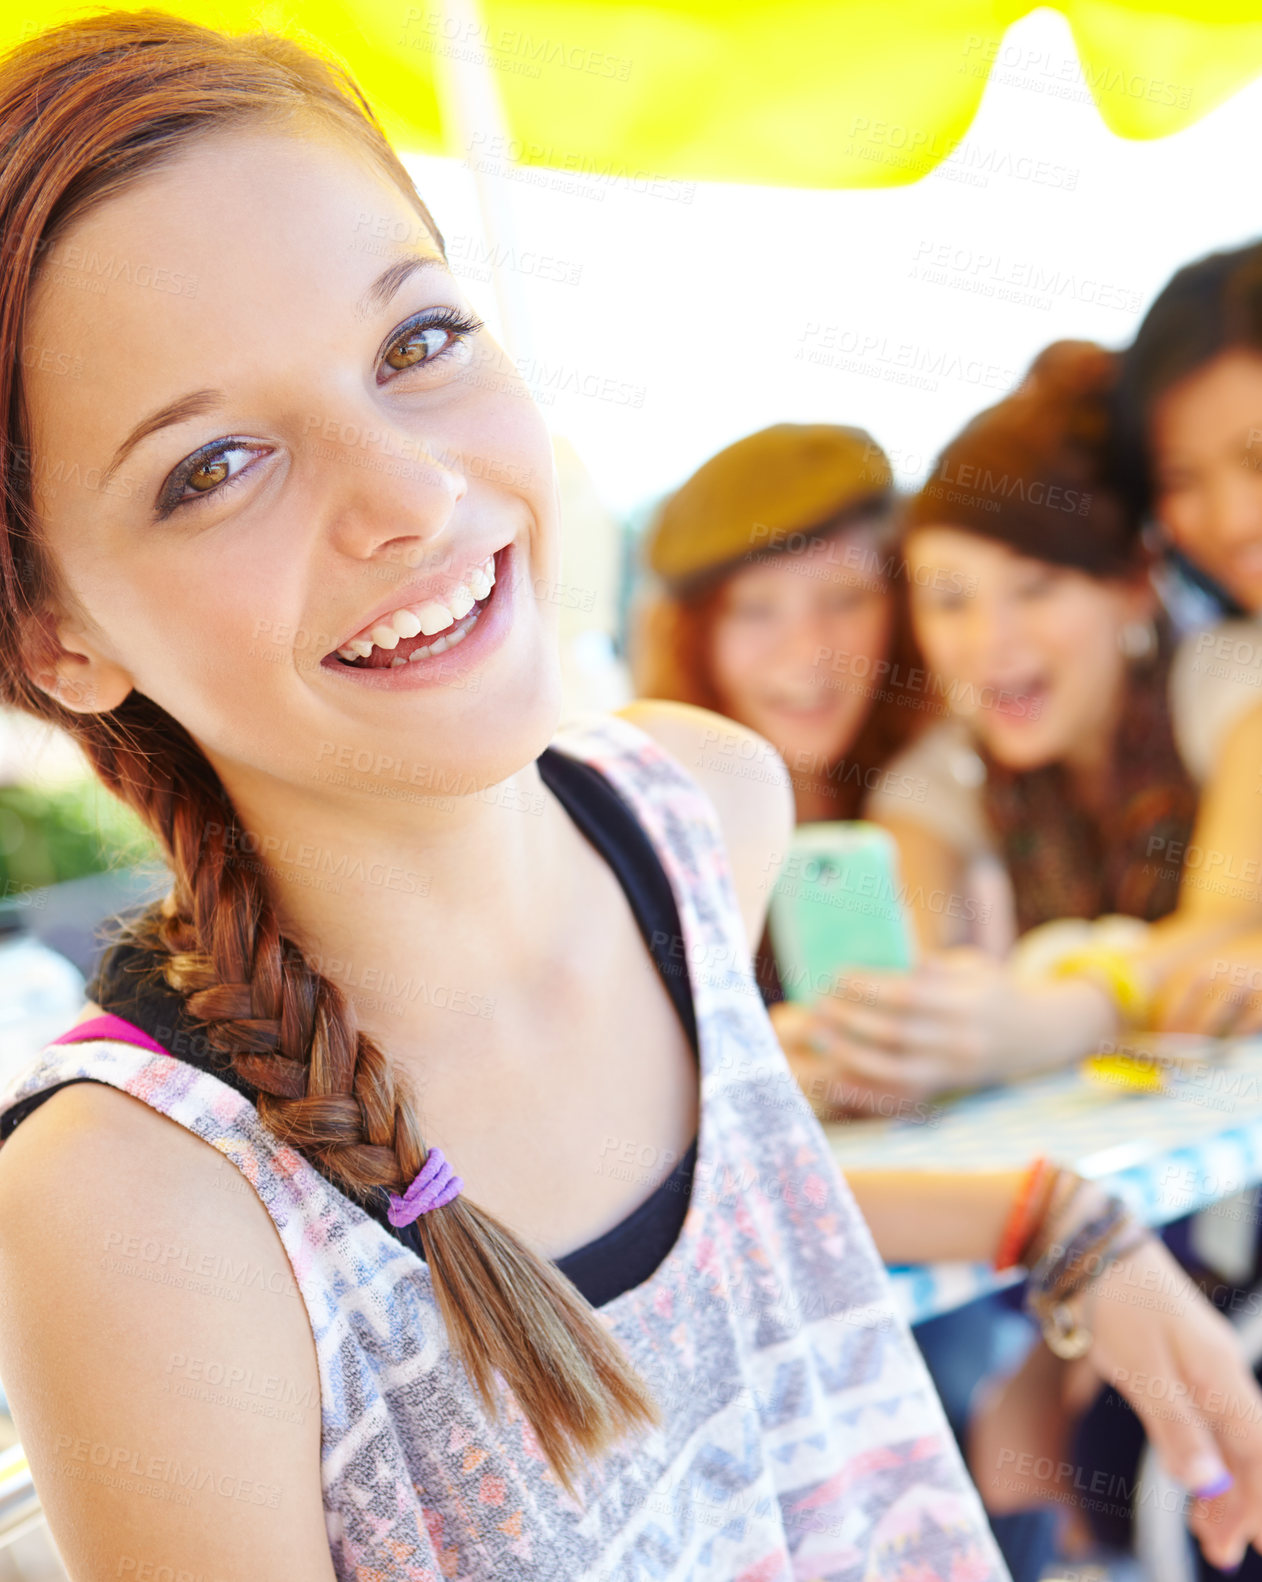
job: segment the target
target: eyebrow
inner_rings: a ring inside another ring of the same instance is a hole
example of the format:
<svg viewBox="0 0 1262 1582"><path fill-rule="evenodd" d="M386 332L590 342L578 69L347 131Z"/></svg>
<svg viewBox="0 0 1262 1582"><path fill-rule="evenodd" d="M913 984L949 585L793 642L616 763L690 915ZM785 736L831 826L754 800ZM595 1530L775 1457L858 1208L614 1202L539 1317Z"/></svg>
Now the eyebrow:
<svg viewBox="0 0 1262 1582"><path fill-rule="evenodd" d="M366 316L385 307L403 285L415 272L428 268L448 268L446 260L437 254L410 254L397 260L386 268L371 285L360 300L359 309L361 316Z"/></svg>
<svg viewBox="0 0 1262 1582"><path fill-rule="evenodd" d="M213 388L189 393L146 417L137 424L118 448L105 474L102 487L111 479L131 451L145 439L157 431L201 415L226 401L225 392Z"/></svg>
<svg viewBox="0 0 1262 1582"><path fill-rule="evenodd" d="M148 416L135 426L118 448L104 476L103 485L111 479L128 455L145 439L162 429L202 415L228 399L222 390L207 389L190 393ZM359 302L360 316L366 316L385 307L415 272L432 267L447 268L446 260L436 254L410 254L389 265L371 284Z"/></svg>

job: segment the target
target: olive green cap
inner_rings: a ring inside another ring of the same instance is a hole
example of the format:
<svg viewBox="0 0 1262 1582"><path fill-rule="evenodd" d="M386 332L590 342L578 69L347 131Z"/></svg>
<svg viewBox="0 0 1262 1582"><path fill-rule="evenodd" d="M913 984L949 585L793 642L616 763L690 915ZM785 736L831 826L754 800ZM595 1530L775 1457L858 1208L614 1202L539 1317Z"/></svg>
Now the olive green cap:
<svg viewBox="0 0 1262 1582"><path fill-rule="evenodd" d="M789 535L810 535L843 527L847 520L879 510L889 503L893 477L887 456L864 430L839 425L782 423L740 439L704 463L662 506L646 539L646 563L665 583L677 589L751 555L785 548Z"/></svg>

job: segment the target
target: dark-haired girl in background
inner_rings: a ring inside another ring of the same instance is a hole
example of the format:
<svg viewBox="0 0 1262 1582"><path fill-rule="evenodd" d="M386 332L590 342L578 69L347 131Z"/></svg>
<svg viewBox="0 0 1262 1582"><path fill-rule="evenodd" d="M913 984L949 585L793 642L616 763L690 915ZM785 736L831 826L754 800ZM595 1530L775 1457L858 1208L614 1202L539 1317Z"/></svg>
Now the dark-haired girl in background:
<svg viewBox="0 0 1262 1582"><path fill-rule="evenodd" d="M1162 1024L1172 1029L1218 1033L1256 1031L1262 1024L1262 837L1257 776L1262 757L1262 393L1262 242L1209 255L1180 269L1154 301L1123 359L1116 403L1122 473L1137 510L1149 516L1177 571L1192 575L1226 617L1187 634L1174 661L1172 683L1185 755L1202 777L1214 777L1179 903L1182 914L1235 928L1230 945L1215 944L1167 975L1158 987L1157 1010Z"/></svg>

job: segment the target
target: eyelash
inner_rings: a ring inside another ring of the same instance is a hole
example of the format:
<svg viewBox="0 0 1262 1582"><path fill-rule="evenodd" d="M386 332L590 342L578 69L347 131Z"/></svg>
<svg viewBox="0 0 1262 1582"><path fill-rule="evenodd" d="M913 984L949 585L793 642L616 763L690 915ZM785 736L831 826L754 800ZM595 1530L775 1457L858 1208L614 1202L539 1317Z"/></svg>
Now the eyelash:
<svg viewBox="0 0 1262 1582"><path fill-rule="evenodd" d="M160 493L157 505L157 520L165 520L176 512L220 497L245 476L248 466L231 475L215 487L187 497L181 497L180 491L187 486L188 478L200 467L213 464L238 451L260 451L266 448L231 438L215 442L193 453L174 469ZM413 316L397 329L382 349L380 361L401 343L425 329L445 329L453 338L444 349L407 369L392 370L388 383L399 377L441 361L451 355L459 345L485 327L483 322L455 308L447 307L435 313L431 311Z"/></svg>
<svg viewBox="0 0 1262 1582"><path fill-rule="evenodd" d="M458 345L484 328L483 322L455 308L445 307L435 313L428 311L415 315L396 330L382 350L382 358L398 345L420 330L437 328L446 330L455 338L443 351L415 366L427 366L450 355ZM410 372L410 370L395 370L396 377L399 372Z"/></svg>

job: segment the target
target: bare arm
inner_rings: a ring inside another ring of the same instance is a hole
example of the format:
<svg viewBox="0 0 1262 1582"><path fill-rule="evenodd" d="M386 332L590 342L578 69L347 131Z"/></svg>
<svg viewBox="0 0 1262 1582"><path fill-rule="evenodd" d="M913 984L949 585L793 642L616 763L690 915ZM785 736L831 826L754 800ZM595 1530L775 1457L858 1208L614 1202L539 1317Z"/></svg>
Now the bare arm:
<svg viewBox="0 0 1262 1582"><path fill-rule="evenodd" d="M891 1265L940 1261L991 1262L996 1257L1004 1226L1023 1178L1024 1171L956 1172L859 1170L846 1172L846 1178L884 1262Z"/></svg>
<svg viewBox="0 0 1262 1582"><path fill-rule="evenodd" d="M1188 922L1262 924L1262 708L1260 704L1237 721L1226 737L1204 791L1193 837L1186 852L1155 853L1154 861L1183 862L1177 917Z"/></svg>
<svg viewBox="0 0 1262 1582"><path fill-rule="evenodd" d="M695 778L712 801L719 816L751 952L756 950L762 935L772 887L786 854L796 821L792 785L782 759L771 744L755 732L712 711L672 701L638 700L617 712L658 741Z"/></svg>
<svg viewBox="0 0 1262 1582"><path fill-rule="evenodd" d="M323 1517L320 1470L321 1411L314 1343L287 1257L269 1216L242 1176L208 1145L133 1098L101 1084L78 1084L56 1094L20 1125L0 1153L0 1372L54 1538L73 1582L163 1569L236 1581L262 1576L296 1576L307 1582L332 1582L334 1575Z"/></svg>

